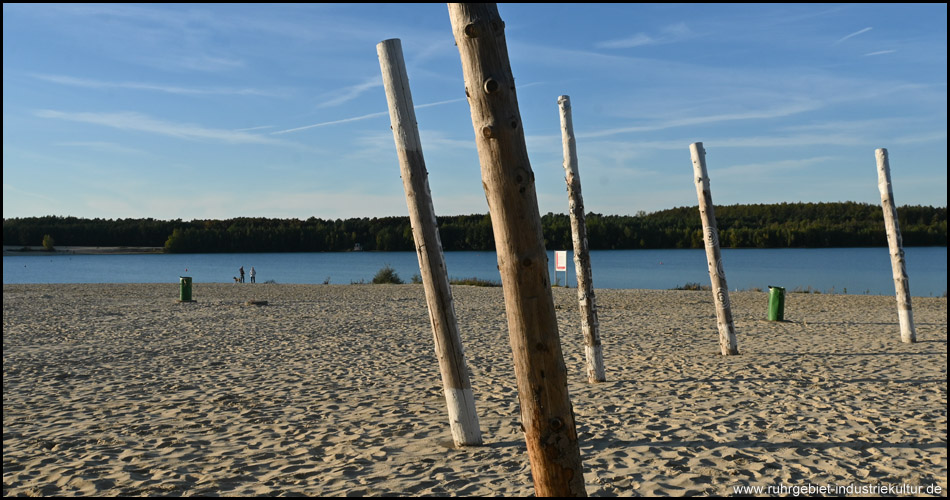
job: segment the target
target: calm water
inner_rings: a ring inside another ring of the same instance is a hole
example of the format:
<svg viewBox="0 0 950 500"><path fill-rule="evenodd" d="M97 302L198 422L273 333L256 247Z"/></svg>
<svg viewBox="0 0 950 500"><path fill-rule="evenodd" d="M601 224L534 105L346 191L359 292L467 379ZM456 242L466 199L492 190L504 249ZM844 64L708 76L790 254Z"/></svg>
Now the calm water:
<svg viewBox="0 0 950 500"><path fill-rule="evenodd" d="M3 283L178 283L180 276L191 276L196 284L204 282L231 282L242 265L248 273L252 265L257 269L257 282L348 284L362 280L369 283L380 268L388 264L406 281L419 272L415 252L350 252L345 253L186 254L166 255L39 255L3 257ZM726 249L722 251L725 271L730 289L766 288L771 285L785 287L788 291L811 288L822 292L887 295L895 293L887 248L833 249ZM594 288L643 289L669 289L689 283L709 284L704 250L627 250L591 252ZM905 249L911 292L913 296L940 296L947 292L947 247L914 247ZM478 278L499 282L495 252L446 252L447 267L451 278ZM570 251L567 279L571 287L577 285ZM554 283L553 252L549 252L550 272ZM565 273L559 272L556 279L563 285Z"/></svg>

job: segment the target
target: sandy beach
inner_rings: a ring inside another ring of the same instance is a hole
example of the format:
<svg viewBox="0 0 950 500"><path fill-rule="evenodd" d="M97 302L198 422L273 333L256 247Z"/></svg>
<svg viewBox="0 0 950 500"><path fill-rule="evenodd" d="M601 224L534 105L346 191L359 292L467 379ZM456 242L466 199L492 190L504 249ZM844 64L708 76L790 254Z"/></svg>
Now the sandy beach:
<svg viewBox="0 0 950 500"><path fill-rule="evenodd" d="M59 496L262 496L297 495L320 496L521 496L534 494L523 435L501 288L452 287L485 446L453 448L422 285L351 285L193 284L194 303L177 303L179 284L138 285L3 285L3 495ZM947 298L913 298L918 344L901 344L895 297L790 293L785 300L785 322L766 322L767 292L731 293L740 356L721 357L710 291L599 290L597 295L607 383L587 384L575 289L554 290L588 493L593 496L734 495L737 487L888 487L877 494L947 496Z"/></svg>

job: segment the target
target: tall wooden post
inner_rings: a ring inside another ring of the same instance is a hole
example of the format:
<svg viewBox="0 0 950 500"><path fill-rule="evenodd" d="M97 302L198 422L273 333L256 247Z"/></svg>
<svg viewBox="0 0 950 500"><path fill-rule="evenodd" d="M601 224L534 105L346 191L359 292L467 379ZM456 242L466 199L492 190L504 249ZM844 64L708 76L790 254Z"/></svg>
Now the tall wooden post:
<svg viewBox="0 0 950 500"><path fill-rule="evenodd" d="M727 284L722 261L717 226L705 160L705 151L701 142L690 144L690 149L700 213L702 222L707 260L716 310L721 351L723 355L738 355L736 335L729 297Z"/></svg>
<svg viewBox="0 0 950 500"><path fill-rule="evenodd" d="M889 166L888 153L884 147L875 151L877 163L878 182L892 267L893 277L895 283L901 338L904 343L916 343L916 334L913 316L909 286L896 207L893 198L893 193Z"/></svg>
<svg viewBox="0 0 950 500"><path fill-rule="evenodd" d="M565 176L568 193L574 255L574 261L577 280L577 292L581 317L582 332L585 340L588 382L593 383L606 381L601 342L599 334L599 324L593 287L584 208L573 127L571 105L569 96L563 95L558 98L562 136Z"/></svg>
<svg viewBox="0 0 950 500"><path fill-rule="evenodd" d="M567 386L567 376L560 343L537 202L533 172L529 162L504 33L504 24L494 4L449 4L448 8L455 41L460 53L466 92L471 110L484 187L492 221L498 264L503 286L510 338L518 386L522 420L536 493L540 496L586 496L586 492L573 412Z"/></svg>
<svg viewBox="0 0 950 500"><path fill-rule="evenodd" d="M436 352L439 362L453 439L457 446L480 445L482 441L474 399L457 325L452 296L432 202L416 119L400 42L397 38L378 43L377 48L407 202L435 343Z"/></svg>

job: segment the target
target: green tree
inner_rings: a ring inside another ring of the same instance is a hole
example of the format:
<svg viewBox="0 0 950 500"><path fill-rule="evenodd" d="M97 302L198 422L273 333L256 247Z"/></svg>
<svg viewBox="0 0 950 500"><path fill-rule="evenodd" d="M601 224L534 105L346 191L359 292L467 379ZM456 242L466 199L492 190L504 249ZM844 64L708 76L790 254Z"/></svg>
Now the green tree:
<svg viewBox="0 0 950 500"><path fill-rule="evenodd" d="M43 236L42 245L46 251L50 251L51 252L55 250L54 246L55 242L52 236L48 234Z"/></svg>

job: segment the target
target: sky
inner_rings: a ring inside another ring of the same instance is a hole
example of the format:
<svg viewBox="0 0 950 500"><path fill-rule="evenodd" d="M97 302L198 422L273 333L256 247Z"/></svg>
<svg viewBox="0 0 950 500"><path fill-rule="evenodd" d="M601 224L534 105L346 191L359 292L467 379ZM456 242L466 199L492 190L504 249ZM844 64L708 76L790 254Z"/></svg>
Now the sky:
<svg viewBox="0 0 950 500"><path fill-rule="evenodd" d="M408 215L376 47L383 39L401 39L435 211L439 216L488 213L459 56L445 4L3 4L3 217L70 216L89 218L224 219L243 217L338 219ZM697 205L689 145L703 142L715 205L850 201L879 204L874 149L888 148L896 204L947 206L947 4L499 4L541 214L568 212L557 97L570 96L583 197L588 212L623 215Z"/></svg>

